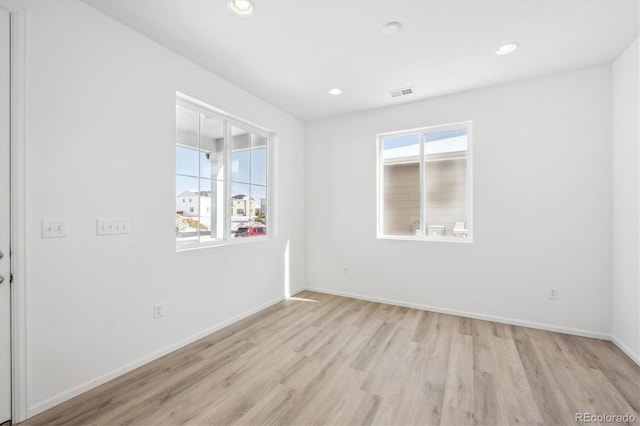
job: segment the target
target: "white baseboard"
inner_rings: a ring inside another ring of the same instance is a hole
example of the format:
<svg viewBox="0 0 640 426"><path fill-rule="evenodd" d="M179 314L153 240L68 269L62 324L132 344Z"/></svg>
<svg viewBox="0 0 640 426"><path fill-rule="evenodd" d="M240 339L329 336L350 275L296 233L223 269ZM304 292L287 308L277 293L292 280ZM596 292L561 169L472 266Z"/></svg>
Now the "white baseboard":
<svg viewBox="0 0 640 426"><path fill-rule="evenodd" d="M145 356L105 374L67 390L27 408L27 419L44 411L120 376L137 368L185 346L212 333L217 331L271 306L284 300L284 296L272 300L210 327L204 330L168 346L149 355Z"/></svg>
<svg viewBox="0 0 640 426"><path fill-rule="evenodd" d="M611 341L636 364L640 365L640 355L632 350L615 336L605 333L594 331L554 325L498 316L490 315L439 307L428 305L418 304L395 300L368 296L364 295L315 287L307 287L306 290L363 300L435 312L476 319L532 328L573 335Z"/></svg>
<svg viewBox="0 0 640 426"><path fill-rule="evenodd" d="M610 340L623 352L637 364L640 366L640 355L632 350L630 348L614 335L611 335Z"/></svg>
<svg viewBox="0 0 640 426"><path fill-rule="evenodd" d="M292 290L292 294L305 290L369 301L465 317L562 333L611 341L636 363L640 365L640 356L615 337L601 332L573 328L484 314L400 301L314 287L308 287ZM27 419L48 409L120 376L208 335L282 301L285 297L279 297L210 327L202 331L153 353L143 357L96 378L53 396L28 408Z"/></svg>
<svg viewBox="0 0 640 426"><path fill-rule="evenodd" d="M291 288L289 292L291 296L295 295L307 289L306 288L306 287L299 287L294 288Z"/></svg>
<svg viewBox="0 0 640 426"><path fill-rule="evenodd" d="M559 326L551 324L542 323L484 314L434 306L413 303L389 299L374 297L358 294L331 290L315 287L307 287L306 290L369 301L393 305L458 316L500 323L544 330L580 336L605 340L611 340L610 334L595 331Z"/></svg>

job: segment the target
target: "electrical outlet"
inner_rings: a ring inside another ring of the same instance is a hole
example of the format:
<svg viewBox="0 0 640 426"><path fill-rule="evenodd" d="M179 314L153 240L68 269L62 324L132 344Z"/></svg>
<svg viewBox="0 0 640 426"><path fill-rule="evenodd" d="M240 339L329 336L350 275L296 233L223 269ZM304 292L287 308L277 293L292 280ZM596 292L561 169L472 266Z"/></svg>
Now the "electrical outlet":
<svg viewBox="0 0 640 426"><path fill-rule="evenodd" d="M157 303L155 304L154 305L154 319L156 319L163 318L165 313L164 303Z"/></svg>
<svg viewBox="0 0 640 426"><path fill-rule="evenodd" d="M556 300L559 299L559 289L556 287L549 287L548 290L548 298L552 300Z"/></svg>

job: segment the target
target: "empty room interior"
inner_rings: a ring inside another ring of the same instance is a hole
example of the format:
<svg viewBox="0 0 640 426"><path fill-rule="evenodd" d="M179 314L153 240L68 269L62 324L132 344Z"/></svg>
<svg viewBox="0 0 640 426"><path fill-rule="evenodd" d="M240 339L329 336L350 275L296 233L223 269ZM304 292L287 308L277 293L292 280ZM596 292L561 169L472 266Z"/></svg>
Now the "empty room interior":
<svg viewBox="0 0 640 426"><path fill-rule="evenodd" d="M0 0L0 425L517 425L640 424L640 0L579 0Z"/></svg>

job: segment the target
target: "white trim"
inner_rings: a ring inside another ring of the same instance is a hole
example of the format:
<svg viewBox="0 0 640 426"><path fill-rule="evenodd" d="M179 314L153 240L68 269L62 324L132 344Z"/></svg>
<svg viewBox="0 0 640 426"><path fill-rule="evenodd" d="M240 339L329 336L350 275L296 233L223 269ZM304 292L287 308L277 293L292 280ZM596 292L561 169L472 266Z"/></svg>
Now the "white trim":
<svg viewBox="0 0 640 426"><path fill-rule="evenodd" d="M590 330L567 327L544 323L535 322L479 313L464 311L460 310L406 302L383 298L367 296L353 293L338 291L315 287L306 287L304 290L369 301L435 312L464 317L495 322L505 324L525 327L560 333L610 341L634 362L640 366L640 354L635 352L614 335Z"/></svg>
<svg viewBox="0 0 640 426"><path fill-rule="evenodd" d="M278 235L278 223L277 218L279 217L278 210L278 172L278 146L279 142L277 133L272 133L268 140L267 151L267 222L268 238L276 238Z"/></svg>
<svg viewBox="0 0 640 426"><path fill-rule="evenodd" d="M25 91L24 75L25 71L25 12L20 2L13 0L0 0L0 6L11 13L11 207L11 257L13 280L11 284L11 325L12 341L11 345L12 363L12 423L19 423L27 418L27 364L26 289L25 228L25 200Z"/></svg>
<svg viewBox="0 0 640 426"><path fill-rule="evenodd" d="M28 409L28 417L34 416L46 410L122 375L198 340L254 314L280 302L286 299L282 296L258 306L212 326L204 330L150 354L137 359L98 377L67 390L36 404Z"/></svg>
<svg viewBox="0 0 640 426"><path fill-rule="evenodd" d="M535 322L504 317L433 306L413 303L383 298L367 296L359 294L337 291L314 287L307 287L306 290L311 291L373 302L399 306L440 313L500 323L568 334L605 340L611 340L609 334L590 330L559 326L551 324Z"/></svg>
<svg viewBox="0 0 640 426"><path fill-rule="evenodd" d="M460 243L473 243L472 237L439 236L421 236L384 235L376 238L382 240L399 240L406 241L429 242L437 242Z"/></svg>
<svg viewBox="0 0 640 426"><path fill-rule="evenodd" d="M475 139L473 133L473 126L472 121L467 121L468 124L466 128L468 140L467 145L466 177L467 181L466 189L467 193L467 218L466 228L468 233L466 238L469 242L473 242L475 233L474 220L474 206L473 202L474 184L473 165L475 161L474 155Z"/></svg>
<svg viewBox="0 0 640 426"><path fill-rule="evenodd" d="M232 154L232 149L233 139L232 130L233 124L228 121L223 119L224 127L224 170L225 174L224 183L224 194L223 207L222 211L224 212L224 235L223 239L218 241L221 246L226 245L231 240L231 231L232 221L230 211L233 211L232 186L232 165L233 161ZM251 193L247 194L249 198L249 206L251 206ZM251 146L250 137L249 138L249 147ZM268 139L267 141L267 150L268 148Z"/></svg>
<svg viewBox="0 0 640 426"><path fill-rule="evenodd" d="M270 130L220 109L212 106L180 92L176 92L176 105L198 112L210 118L214 118L222 121L226 121L233 126L268 138L272 136L274 132Z"/></svg>
<svg viewBox="0 0 640 426"><path fill-rule="evenodd" d="M391 136L396 137L401 136L405 136L417 133L429 133L444 132L456 130L459 130L464 127L472 124L471 120L457 122L444 124L433 125L429 126L403 130L380 133L377 136L381 138L386 138Z"/></svg>
<svg viewBox="0 0 640 426"><path fill-rule="evenodd" d="M384 184L384 168L382 158L383 160L383 142L381 137L377 135L376 142L376 214L376 235L379 239L384 233L383 225L384 223L384 192L381 188Z"/></svg>
<svg viewBox="0 0 640 426"><path fill-rule="evenodd" d="M426 186L425 181L427 174L426 166L424 134L421 132L418 137L419 149L419 157L418 161L419 167L419 192L420 196L419 215L419 234L420 238L425 238L427 234L426 214L428 202L427 184ZM384 192L384 187L382 189Z"/></svg>
<svg viewBox="0 0 640 426"><path fill-rule="evenodd" d="M630 358L637 364L640 366L640 354L636 353L619 339L616 336L612 335L610 337L611 342Z"/></svg>
<svg viewBox="0 0 640 426"><path fill-rule="evenodd" d="M235 237L231 237L227 240L220 240L198 243L187 243L185 242L176 244L176 253L178 253L196 250L205 249L215 247L221 247L254 243L258 242L275 240L273 236L269 235L270 236L258 236L237 238Z"/></svg>
<svg viewBox="0 0 640 426"><path fill-rule="evenodd" d="M464 159L466 160L468 151L451 151L453 152L431 154L420 154L416 156L408 157L403 157L387 159L384 160L384 165L412 164L419 163L419 159L424 155L425 162L436 162L448 160L455 160Z"/></svg>

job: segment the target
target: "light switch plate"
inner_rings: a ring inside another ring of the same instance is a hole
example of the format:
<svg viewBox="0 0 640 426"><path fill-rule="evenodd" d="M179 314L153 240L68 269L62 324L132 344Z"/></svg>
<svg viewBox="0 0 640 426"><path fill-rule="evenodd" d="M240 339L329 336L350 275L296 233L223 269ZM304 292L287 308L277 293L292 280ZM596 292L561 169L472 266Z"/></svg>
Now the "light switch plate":
<svg viewBox="0 0 640 426"><path fill-rule="evenodd" d="M41 220L42 228L42 238L62 238L67 236L67 224L65 220L55 219L48 220Z"/></svg>
<svg viewBox="0 0 640 426"><path fill-rule="evenodd" d="M128 234L130 230L130 220L127 218L119 218L115 219L97 219L97 235L100 236L109 235L124 234Z"/></svg>

